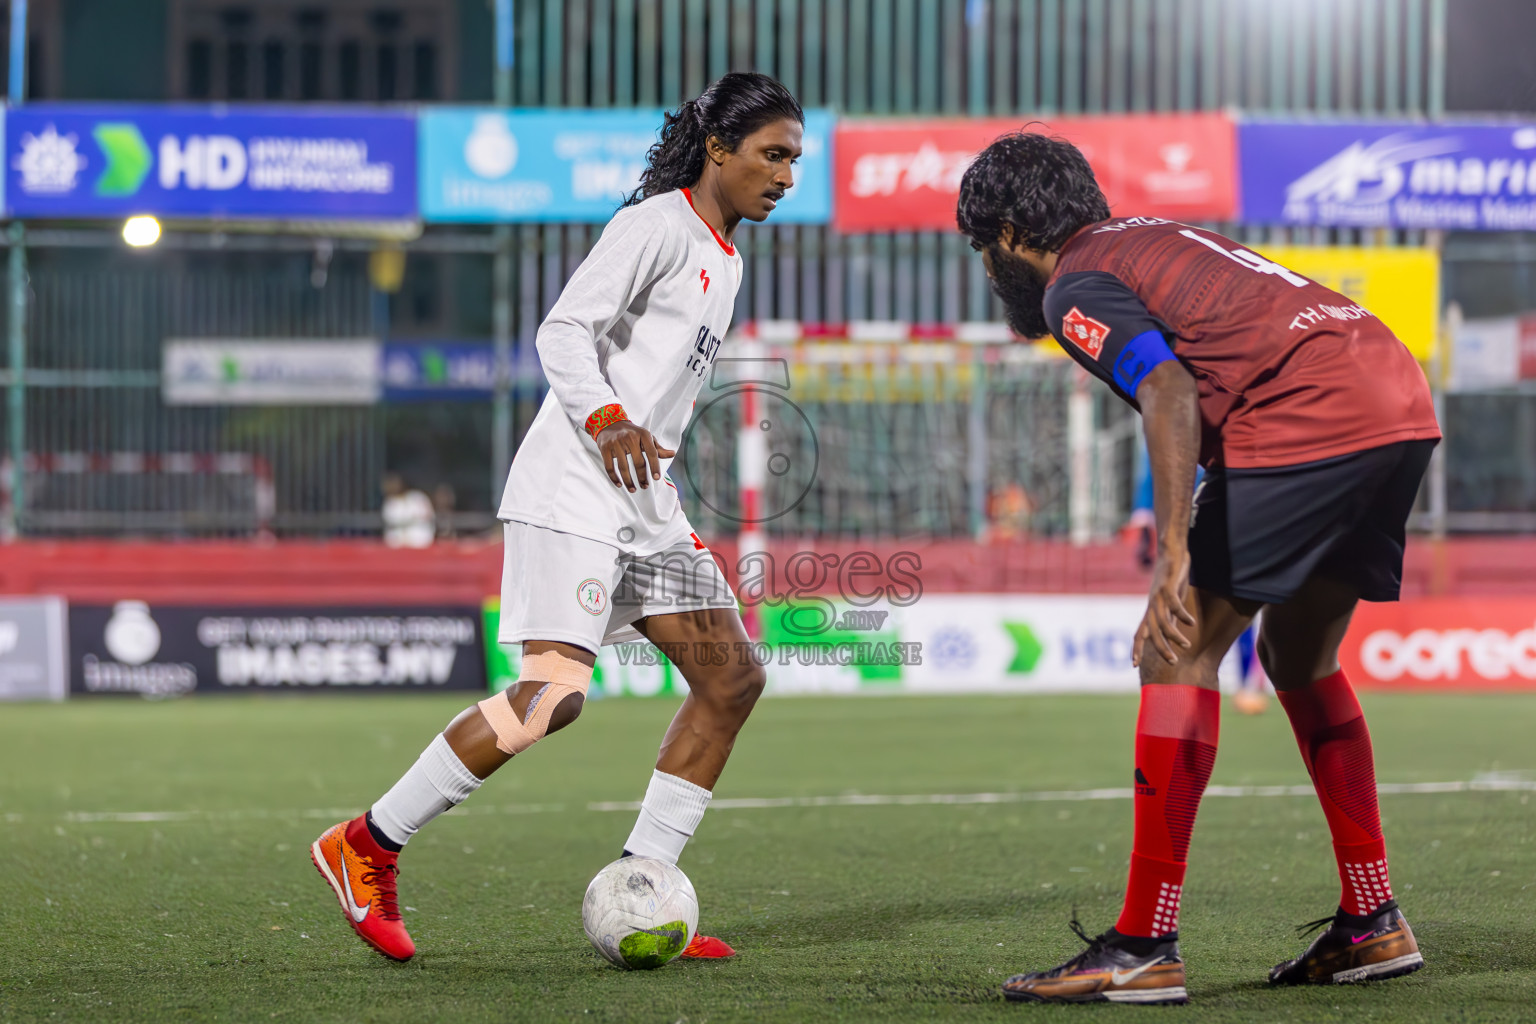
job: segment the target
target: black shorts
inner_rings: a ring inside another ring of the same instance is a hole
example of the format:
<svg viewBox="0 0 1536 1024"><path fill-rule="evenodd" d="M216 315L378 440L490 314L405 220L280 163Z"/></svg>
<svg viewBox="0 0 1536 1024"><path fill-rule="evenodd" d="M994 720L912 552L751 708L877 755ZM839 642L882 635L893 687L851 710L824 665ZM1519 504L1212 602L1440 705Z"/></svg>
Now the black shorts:
<svg viewBox="0 0 1536 1024"><path fill-rule="evenodd" d="M1192 585L1206 591L1269 604L1286 602L1313 574L1356 586L1366 601L1394 601L1399 597L1407 520L1436 440L1400 442L1311 463L1263 469L1216 469L1208 472L1196 495L1189 540Z"/></svg>

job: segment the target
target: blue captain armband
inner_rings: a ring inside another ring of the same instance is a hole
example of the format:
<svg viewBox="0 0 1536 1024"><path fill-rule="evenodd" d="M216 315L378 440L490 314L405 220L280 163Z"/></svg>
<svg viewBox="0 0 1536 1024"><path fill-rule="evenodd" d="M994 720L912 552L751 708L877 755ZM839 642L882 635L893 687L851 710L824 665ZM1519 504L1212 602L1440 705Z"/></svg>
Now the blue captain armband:
<svg viewBox="0 0 1536 1024"><path fill-rule="evenodd" d="M1159 364L1176 359L1161 331L1155 329L1145 331L1126 344L1114 362L1113 375L1116 384L1127 394L1134 398L1138 387L1147 375Z"/></svg>

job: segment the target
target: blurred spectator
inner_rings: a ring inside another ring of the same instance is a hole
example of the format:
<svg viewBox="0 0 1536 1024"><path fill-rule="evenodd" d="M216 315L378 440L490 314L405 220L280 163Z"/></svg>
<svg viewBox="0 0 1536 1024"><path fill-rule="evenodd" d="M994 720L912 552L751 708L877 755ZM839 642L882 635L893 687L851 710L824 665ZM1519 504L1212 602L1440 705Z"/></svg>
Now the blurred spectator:
<svg viewBox="0 0 1536 1024"><path fill-rule="evenodd" d="M1135 560L1141 571L1150 572L1155 560L1156 537L1153 482L1148 451L1144 440L1137 446L1134 468L1134 481L1130 515L1121 536L1129 536L1135 542ZM1204 468L1196 467L1196 495L1204 476Z"/></svg>
<svg viewBox="0 0 1536 1024"><path fill-rule="evenodd" d="M1263 713L1268 708L1270 687L1268 683L1267 676L1257 655L1257 649L1261 612L1238 639L1236 646L1240 671L1238 688L1233 695L1233 706L1242 713L1251 715Z"/></svg>
<svg viewBox="0 0 1536 1024"><path fill-rule="evenodd" d="M1027 534L1034 505L1025 488L1017 483L1010 483L992 491L987 498L987 515L991 537L1006 540L1018 538Z"/></svg>
<svg viewBox="0 0 1536 1024"><path fill-rule="evenodd" d="M432 503L435 510L437 529L438 539L452 539L457 535L454 523L456 508L456 493L453 486L443 481L435 487L432 496Z"/></svg>
<svg viewBox="0 0 1536 1024"><path fill-rule="evenodd" d="M384 497L382 512L384 527L383 535L386 546L421 548L429 547L435 538L435 515L431 499L422 491L409 487L398 473L386 472L381 484Z"/></svg>

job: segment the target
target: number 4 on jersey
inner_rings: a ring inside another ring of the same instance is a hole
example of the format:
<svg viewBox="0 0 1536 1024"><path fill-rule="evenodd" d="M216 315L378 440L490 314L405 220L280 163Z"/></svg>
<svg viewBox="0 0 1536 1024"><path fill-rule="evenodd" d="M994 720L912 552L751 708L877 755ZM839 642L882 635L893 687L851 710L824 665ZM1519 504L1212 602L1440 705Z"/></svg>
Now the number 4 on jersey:
<svg viewBox="0 0 1536 1024"><path fill-rule="evenodd" d="M1230 250L1218 242L1187 229L1180 231L1181 235L1197 242L1258 273L1276 275L1280 277L1296 287L1304 287L1309 283L1308 279L1290 270L1251 251L1243 249Z"/></svg>

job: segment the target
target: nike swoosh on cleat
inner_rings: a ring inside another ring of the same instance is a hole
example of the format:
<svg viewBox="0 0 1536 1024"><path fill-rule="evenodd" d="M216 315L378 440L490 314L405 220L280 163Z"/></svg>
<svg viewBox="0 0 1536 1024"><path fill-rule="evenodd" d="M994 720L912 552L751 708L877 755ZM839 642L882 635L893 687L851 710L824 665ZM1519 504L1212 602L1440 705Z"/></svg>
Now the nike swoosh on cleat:
<svg viewBox="0 0 1536 1024"><path fill-rule="evenodd" d="M347 910L352 919L357 923L361 923L367 916L369 908L368 903L358 906L350 886L350 873L347 869L347 864L344 853L341 858L341 870L343 882L347 897Z"/></svg>
<svg viewBox="0 0 1536 1024"><path fill-rule="evenodd" d="M1154 966L1156 966L1156 961L1143 965L1133 970L1123 974L1117 969L1111 971L1111 982L1116 985L1123 985L1133 980L1140 975Z"/></svg>
<svg viewBox="0 0 1536 1024"><path fill-rule="evenodd" d="M1357 944L1373 937L1374 933L1369 933L1371 934L1364 935L1357 938L1351 936L1351 944Z"/></svg>

